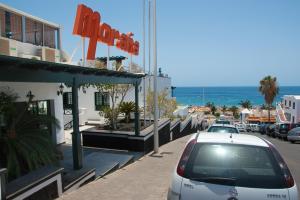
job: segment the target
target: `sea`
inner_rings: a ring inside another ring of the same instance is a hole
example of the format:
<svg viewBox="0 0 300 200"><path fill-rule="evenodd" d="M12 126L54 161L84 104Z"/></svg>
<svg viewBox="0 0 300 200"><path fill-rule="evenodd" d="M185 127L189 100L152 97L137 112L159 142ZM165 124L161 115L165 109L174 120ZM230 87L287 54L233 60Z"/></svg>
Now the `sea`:
<svg viewBox="0 0 300 200"><path fill-rule="evenodd" d="M225 105L228 106L239 105L240 101L250 100L252 105L260 105L264 104L264 97L260 93L257 87L251 86L246 87L176 87L174 91L174 97L176 97L176 100L179 105L192 105L199 106L204 105L208 102L212 102L216 105L221 106ZM275 102L279 102L284 95L300 95L300 86L281 86L279 89L279 93L276 97Z"/></svg>

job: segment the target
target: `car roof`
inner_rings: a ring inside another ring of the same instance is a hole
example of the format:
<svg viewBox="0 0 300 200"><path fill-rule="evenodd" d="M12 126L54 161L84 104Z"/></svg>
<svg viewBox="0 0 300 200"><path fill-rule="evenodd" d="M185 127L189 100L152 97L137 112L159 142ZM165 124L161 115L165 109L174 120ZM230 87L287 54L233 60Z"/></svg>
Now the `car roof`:
<svg viewBox="0 0 300 200"><path fill-rule="evenodd" d="M269 145L262 139L256 136L244 134L236 134L224 133L212 134L208 132L202 132L198 135L197 142L198 143L216 143L235 144L248 145L265 147L269 147Z"/></svg>
<svg viewBox="0 0 300 200"><path fill-rule="evenodd" d="M296 127L296 128L291 129L291 131L299 131L300 129L300 127Z"/></svg>
<svg viewBox="0 0 300 200"><path fill-rule="evenodd" d="M227 124L212 124L211 127L224 127L237 128L233 125Z"/></svg>

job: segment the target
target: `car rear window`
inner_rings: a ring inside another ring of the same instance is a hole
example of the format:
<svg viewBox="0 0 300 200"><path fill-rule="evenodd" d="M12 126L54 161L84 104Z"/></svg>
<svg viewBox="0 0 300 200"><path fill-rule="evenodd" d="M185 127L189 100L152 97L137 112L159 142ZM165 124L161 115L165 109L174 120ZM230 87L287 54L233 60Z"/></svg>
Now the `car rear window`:
<svg viewBox="0 0 300 200"><path fill-rule="evenodd" d="M216 121L217 124L230 124L230 121Z"/></svg>
<svg viewBox="0 0 300 200"><path fill-rule="evenodd" d="M270 149L264 147L260 147L241 145L217 144L208 143L198 144L195 147L191 155L187 164L184 176L187 178L197 180L205 180L212 177L221 179L225 178L235 179L235 186L255 188L270 188L274 189L279 188L285 188L286 186L283 174Z"/></svg>
<svg viewBox="0 0 300 200"><path fill-rule="evenodd" d="M212 132L225 133L238 133L237 129L232 127L227 127L217 126L213 126L209 128L208 131L208 132Z"/></svg>
<svg viewBox="0 0 300 200"><path fill-rule="evenodd" d="M280 128L284 129L288 128L288 125L286 124L282 124L281 123Z"/></svg>

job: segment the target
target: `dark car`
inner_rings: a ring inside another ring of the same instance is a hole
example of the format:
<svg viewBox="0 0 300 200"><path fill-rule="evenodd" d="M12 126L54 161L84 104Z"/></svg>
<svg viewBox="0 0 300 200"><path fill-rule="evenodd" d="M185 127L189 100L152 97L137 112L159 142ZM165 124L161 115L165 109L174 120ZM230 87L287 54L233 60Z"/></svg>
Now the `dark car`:
<svg viewBox="0 0 300 200"><path fill-rule="evenodd" d="M275 131L276 125L275 124L271 124L267 126L266 127L266 133L268 136L275 137Z"/></svg>
<svg viewBox="0 0 300 200"><path fill-rule="evenodd" d="M276 137L280 138L281 139L287 140L287 136L288 132L290 129L291 125L288 123L279 123L281 124L277 124L275 129L275 133Z"/></svg>
<svg viewBox="0 0 300 200"><path fill-rule="evenodd" d="M295 128L300 127L300 123L292 123L294 124L290 124L290 130Z"/></svg>
<svg viewBox="0 0 300 200"><path fill-rule="evenodd" d="M259 127L259 132L262 134L266 134L266 129L269 124L260 124Z"/></svg>

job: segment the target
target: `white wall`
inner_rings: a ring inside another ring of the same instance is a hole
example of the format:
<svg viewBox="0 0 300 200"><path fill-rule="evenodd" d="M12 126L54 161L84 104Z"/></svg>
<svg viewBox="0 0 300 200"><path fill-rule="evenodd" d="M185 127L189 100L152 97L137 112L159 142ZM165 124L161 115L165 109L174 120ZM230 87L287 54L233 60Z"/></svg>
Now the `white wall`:
<svg viewBox="0 0 300 200"><path fill-rule="evenodd" d="M285 113L289 113L291 115L289 123L290 122L291 124L294 116L295 119L294 123L300 122L300 99L295 97L296 96L290 95L285 95L282 102L283 104L283 108ZM295 103L295 109L293 109L293 103ZM289 106L289 101L291 101L291 106ZM285 103L285 99L287 102L286 106Z"/></svg>
<svg viewBox="0 0 300 200"><path fill-rule="evenodd" d="M19 98L17 101L21 102L29 100L26 96L29 91L31 91L34 96L35 96L33 100L54 100L55 108L55 116L58 120L59 122L60 128L56 127L56 136L57 144L65 142L64 141L64 131L63 110L63 106L62 95L58 96L57 93L58 88L59 84L51 83L32 83L10 82L0 82L0 88L7 87L7 86L11 89L18 94Z"/></svg>
<svg viewBox="0 0 300 200"><path fill-rule="evenodd" d="M83 93L81 89L78 94L79 98L79 109L84 108L86 108L83 115L80 115L80 121L97 120L99 120L99 111L95 111L94 93L98 91L93 87L89 87L86 91L86 93ZM168 87L169 97L171 97L171 78L167 77L158 77L158 90L159 92ZM129 90L127 94L124 99L125 103L127 101L135 101L135 89L133 85ZM142 81L139 87L140 91L139 92L139 106L142 107L144 106L143 97L143 81ZM149 79L151 82L151 88L153 91L153 76L148 76L145 78L146 90L146 95L147 95L149 84ZM66 88L66 86L64 92L71 92L71 88ZM111 98L110 100L110 106L111 104Z"/></svg>

